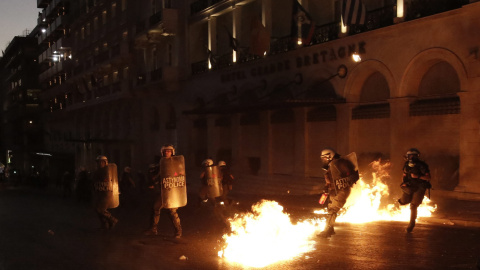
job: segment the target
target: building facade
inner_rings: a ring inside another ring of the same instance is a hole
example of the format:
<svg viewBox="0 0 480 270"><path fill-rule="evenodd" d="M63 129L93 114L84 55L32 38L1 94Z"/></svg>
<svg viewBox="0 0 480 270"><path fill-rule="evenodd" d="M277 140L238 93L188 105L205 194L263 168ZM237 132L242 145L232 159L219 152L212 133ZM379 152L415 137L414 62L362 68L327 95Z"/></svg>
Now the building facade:
<svg viewBox="0 0 480 270"><path fill-rule="evenodd" d="M8 168L9 172L12 176L18 172L22 172L27 176L39 171L45 166L42 154L43 150L43 129L40 115L42 111L40 104L40 89L37 78L38 74L38 64L37 59L38 53L36 36L38 32L36 28L35 30L23 33L25 34L14 37L3 53L3 56L0 61L2 85L2 90L1 99L2 103L1 120L1 134L2 138L0 146L1 151L0 162Z"/></svg>
<svg viewBox="0 0 480 270"><path fill-rule="evenodd" d="M323 184L319 153L323 147L332 147L342 154L357 152L361 166L379 158L388 159L392 162L392 186L400 181L403 156L409 147L418 147L431 168L434 188L451 191L480 192L480 183L474 173L479 143L479 112L477 108L480 67L478 56L480 2L472 1L418 1L363 1L367 10L365 25L342 27L341 1L302 1L304 24L292 19L297 7L292 0L182 1L57 1L37 0L45 5L43 15L69 16L66 25L58 27L65 34L50 45L54 71L40 74L40 82L45 84L43 96L48 103L45 121L48 131L47 146L52 152L69 153L74 156L75 166L92 166L95 155L104 154L121 167L127 166L144 171L164 143L176 144L177 153L185 155L191 182L195 182L202 159L226 160L240 179L238 189L267 193L317 193ZM55 51L61 51L62 61L54 61ZM353 62L352 55L360 55L361 61ZM302 34L302 27L309 27L306 36Z"/></svg>

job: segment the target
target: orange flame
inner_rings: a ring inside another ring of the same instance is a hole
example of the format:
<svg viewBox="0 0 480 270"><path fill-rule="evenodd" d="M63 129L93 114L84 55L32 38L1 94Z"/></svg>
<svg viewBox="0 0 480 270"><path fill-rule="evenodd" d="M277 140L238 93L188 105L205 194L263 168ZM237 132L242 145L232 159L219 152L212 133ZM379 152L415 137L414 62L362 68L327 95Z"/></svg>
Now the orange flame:
<svg viewBox="0 0 480 270"><path fill-rule="evenodd" d="M252 207L253 213L249 213L238 215L230 221L232 234L223 236L226 246L224 249L218 252L218 256L226 258L229 261L252 267L262 267L279 261L291 259L304 253L313 250L314 241L312 239L317 231L319 219L313 220L305 220L294 225L291 221L289 215L283 212L283 207L274 201L263 200Z"/></svg>
<svg viewBox="0 0 480 270"><path fill-rule="evenodd" d="M308 219L294 225L291 221L289 215L283 212L283 207L274 201L264 200L251 207L253 212L235 216L235 218L230 220L231 234L222 236L225 242L225 248L218 252L218 256L225 258L229 261L251 267L263 267L276 262L291 259L314 249L313 237L324 228L326 222L325 218ZM410 216L410 207L391 204L382 207L382 201L389 197L388 187L383 181L389 177L388 171L390 163L383 163L376 161L370 164L373 170L371 184L367 184L362 178L355 184L342 213L337 218L337 222L362 223L377 221L408 221ZM418 217L429 217L436 209L436 205L432 206L430 200L426 197L418 209ZM320 214L326 214L324 210L314 212Z"/></svg>

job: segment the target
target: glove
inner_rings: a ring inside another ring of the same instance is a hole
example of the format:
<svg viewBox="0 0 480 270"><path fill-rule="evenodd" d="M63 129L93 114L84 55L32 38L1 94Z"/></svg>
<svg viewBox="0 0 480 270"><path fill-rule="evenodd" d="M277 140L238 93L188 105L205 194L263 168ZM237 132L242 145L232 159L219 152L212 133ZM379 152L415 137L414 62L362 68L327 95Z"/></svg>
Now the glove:
<svg viewBox="0 0 480 270"><path fill-rule="evenodd" d="M431 183L428 181L424 181L424 185L426 189L431 189L432 187Z"/></svg>
<svg viewBox="0 0 480 270"><path fill-rule="evenodd" d="M329 191L331 187L332 184L330 183L326 183L324 187L324 193L329 193Z"/></svg>

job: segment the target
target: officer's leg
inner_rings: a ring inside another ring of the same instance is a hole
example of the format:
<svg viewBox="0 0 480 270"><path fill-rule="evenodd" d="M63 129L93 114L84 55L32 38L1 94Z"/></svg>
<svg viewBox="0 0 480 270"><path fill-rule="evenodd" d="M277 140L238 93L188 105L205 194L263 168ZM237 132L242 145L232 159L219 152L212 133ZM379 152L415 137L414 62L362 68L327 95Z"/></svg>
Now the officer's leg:
<svg viewBox="0 0 480 270"><path fill-rule="evenodd" d="M402 196L398 201L400 205L405 205L411 202L413 197L413 191L412 187L405 185L407 184L402 184L401 188L402 190Z"/></svg>
<svg viewBox="0 0 480 270"><path fill-rule="evenodd" d="M417 212L418 205L412 204L410 206L411 210L410 221L408 225L406 230L408 233L412 232L416 222Z"/></svg>
<svg viewBox="0 0 480 270"><path fill-rule="evenodd" d="M101 227L101 229L109 229L109 225L108 218L105 213L107 210L107 209L104 203L101 202L103 201L97 201L95 204L95 210L100 221Z"/></svg>
<svg viewBox="0 0 480 270"><path fill-rule="evenodd" d="M171 219L175 229L175 236L176 238L180 238L182 235L182 229L179 216L177 212L177 208L171 208L173 209L169 209Z"/></svg>
<svg viewBox="0 0 480 270"><path fill-rule="evenodd" d="M118 219L113 216L108 210L105 210L105 216L107 220L109 225L109 229L113 229L118 222Z"/></svg>
<svg viewBox="0 0 480 270"><path fill-rule="evenodd" d="M415 227L417 215L417 210L418 206L422 203L425 192L425 189L421 188L420 187L417 191L412 194L411 205L410 203L411 212L409 224L406 230L408 233L412 232L414 227Z"/></svg>
<svg viewBox="0 0 480 270"><path fill-rule="evenodd" d="M144 232L146 233L143 234L148 235L157 235L158 233L158 229L157 229L160 217L160 215L162 207L162 201L161 196L156 196L153 206L153 211L151 228Z"/></svg>
<svg viewBox="0 0 480 270"><path fill-rule="evenodd" d="M199 191L198 197L197 200L197 207L199 207L203 204L201 203L207 199L208 190L208 187L202 185Z"/></svg>
<svg viewBox="0 0 480 270"><path fill-rule="evenodd" d="M351 188L345 188L339 191L338 191L336 195L331 197L331 202L328 207L328 214L329 212L326 222L325 229L318 235L321 237L330 237L330 236L335 234L334 227L336 218L339 210L344 206L349 195L351 190Z"/></svg>

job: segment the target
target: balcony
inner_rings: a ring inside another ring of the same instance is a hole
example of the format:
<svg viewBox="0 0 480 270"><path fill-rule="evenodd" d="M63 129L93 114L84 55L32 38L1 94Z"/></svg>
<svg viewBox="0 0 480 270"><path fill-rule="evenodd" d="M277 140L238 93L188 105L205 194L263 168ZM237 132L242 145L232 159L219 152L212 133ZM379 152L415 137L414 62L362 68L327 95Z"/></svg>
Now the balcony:
<svg viewBox="0 0 480 270"><path fill-rule="evenodd" d="M37 0L37 8L43 8L47 7L49 3L52 0Z"/></svg>
<svg viewBox="0 0 480 270"><path fill-rule="evenodd" d="M44 14L46 18L50 17L54 17L57 16L57 11L65 6L63 5L65 1L63 0L50 0L50 3L46 9Z"/></svg>
<svg viewBox="0 0 480 270"><path fill-rule="evenodd" d="M67 21L65 16L59 16L47 27L45 32L38 36L38 43L40 44L44 42L53 41L57 40L60 37L64 35L65 27L65 25Z"/></svg>
<svg viewBox="0 0 480 270"><path fill-rule="evenodd" d="M59 38L50 48L47 48L39 57L39 63L41 63L47 61L52 61L54 55L60 55L68 51L70 46L70 44L69 43L65 43L65 41L63 38Z"/></svg>
<svg viewBox="0 0 480 270"><path fill-rule="evenodd" d="M193 15L200 12L217 4L223 1L223 2L227 2L229 1L221 0L197 0L190 5L191 15Z"/></svg>
<svg viewBox="0 0 480 270"><path fill-rule="evenodd" d="M43 72L39 75L39 82L41 83L51 79L53 77L59 74L60 73L64 73L68 68L71 64L71 62L70 60L66 60L66 61L55 62L53 66Z"/></svg>
<svg viewBox="0 0 480 270"><path fill-rule="evenodd" d="M433 0L411 0L405 8L406 12L405 21L412 20L459 8L470 2L467 0L440 2ZM388 6L373 10L367 12L365 25L349 27L348 35L355 35L393 25L396 14L396 6ZM305 46L311 46L331 41L339 38L340 34L340 22L334 22L316 27L311 44ZM289 36L271 40L269 55L274 55L302 48L296 44L296 39ZM230 53L225 55L215 55L216 63L212 66L212 70L224 69L237 63L232 63L232 57ZM208 66L208 59L191 64L192 74L198 74L209 71ZM190 7L195 7L200 13L200 8L205 9L221 1L200 0L193 3ZM241 51L237 56L238 63L251 61L260 58Z"/></svg>

